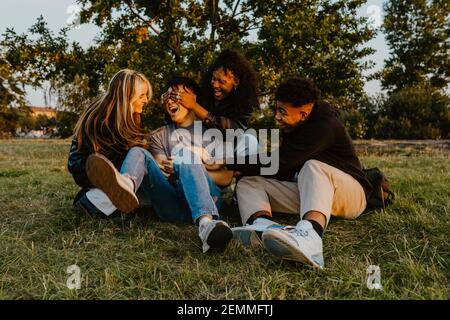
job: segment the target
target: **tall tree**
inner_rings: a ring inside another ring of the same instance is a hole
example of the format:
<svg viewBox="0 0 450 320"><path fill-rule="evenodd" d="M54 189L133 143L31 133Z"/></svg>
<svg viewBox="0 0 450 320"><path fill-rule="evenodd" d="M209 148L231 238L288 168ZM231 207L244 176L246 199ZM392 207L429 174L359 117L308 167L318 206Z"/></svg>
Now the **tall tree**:
<svg viewBox="0 0 450 320"><path fill-rule="evenodd" d="M270 90L283 78L289 75L297 74L315 79L319 87L327 98L358 100L364 93L363 89L364 83L362 72L370 69L374 64L370 61L363 62L363 59L375 51L363 45L374 37L375 32L368 23L367 17L358 17L357 10L367 1L359 0L343 1L304 0L270 1L258 0L253 2L254 16L261 20L261 27L258 34L261 43L255 48L260 71L265 81L266 89Z"/></svg>
<svg viewBox="0 0 450 320"><path fill-rule="evenodd" d="M450 72L450 2L446 0L392 0L385 3L384 7L386 14L384 24L384 29L392 57L385 61L385 67L383 72L382 83L383 88L394 91L407 87L422 85L428 85L438 88L446 88L449 82Z"/></svg>
<svg viewBox="0 0 450 320"><path fill-rule="evenodd" d="M2 111L9 107L24 105L24 97L23 80L15 74L9 63L4 59L3 53L0 52L0 110Z"/></svg>
<svg viewBox="0 0 450 320"><path fill-rule="evenodd" d="M0 133L5 132L13 133L18 125L18 122L22 114L26 112L25 105L25 93L23 87L23 80L16 74L14 72L9 63L3 58L3 52L0 52Z"/></svg>

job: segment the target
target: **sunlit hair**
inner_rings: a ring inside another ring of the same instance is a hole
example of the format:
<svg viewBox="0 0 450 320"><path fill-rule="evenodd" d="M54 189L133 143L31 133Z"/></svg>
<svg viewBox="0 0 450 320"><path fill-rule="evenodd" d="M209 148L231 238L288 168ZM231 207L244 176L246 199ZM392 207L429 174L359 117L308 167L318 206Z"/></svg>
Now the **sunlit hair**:
<svg viewBox="0 0 450 320"><path fill-rule="evenodd" d="M203 78L201 84L203 102L207 108L215 104L214 89L212 86L211 80L215 71L222 69L227 73L231 71L233 75L239 79L239 84L235 90L230 95L227 99L231 100L231 106L235 110L229 110L232 114L239 115L245 112L251 111L259 106L258 97L258 86L256 74L250 62L242 53L235 49L224 49L219 55L210 67Z"/></svg>
<svg viewBox="0 0 450 320"><path fill-rule="evenodd" d="M84 139L88 139L95 152L103 153L108 150L113 150L117 152L123 152L134 146L145 146L143 135L140 126L140 115L133 112L132 102L142 85L147 86L147 97L149 101L152 96L152 88L150 83L146 77L142 74L132 70L124 69L115 74L109 84L107 91L102 95L97 98L85 109L77 123L74 130L74 134L77 139L79 150Z"/></svg>

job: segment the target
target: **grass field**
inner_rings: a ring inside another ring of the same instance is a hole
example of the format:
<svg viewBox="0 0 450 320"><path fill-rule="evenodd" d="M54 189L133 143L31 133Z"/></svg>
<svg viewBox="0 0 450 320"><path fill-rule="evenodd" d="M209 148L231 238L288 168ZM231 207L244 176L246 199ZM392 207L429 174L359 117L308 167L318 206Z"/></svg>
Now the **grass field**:
<svg viewBox="0 0 450 320"><path fill-rule="evenodd" d="M83 215L72 207L72 200L78 189L66 169L68 141L0 140L0 299L347 299L449 299L450 253L450 153L447 145L442 148L409 145L383 146L359 144L361 159L366 166L378 166L387 174L397 195L397 202L385 211L366 215L355 221L333 220L324 236L325 270L319 271L302 265L278 260L261 249L249 250L233 242L223 254L202 254L196 227L188 225L176 225L160 222L145 211L134 215L119 215L110 219L93 219ZM380 266L382 290L369 290L366 285L366 270L369 265ZM67 267L74 264L81 268L81 290L70 290L66 287ZM224 218L232 225L238 225L237 208L229 207ZM283 223L296 223L297 216L279 216Z"/></svg>

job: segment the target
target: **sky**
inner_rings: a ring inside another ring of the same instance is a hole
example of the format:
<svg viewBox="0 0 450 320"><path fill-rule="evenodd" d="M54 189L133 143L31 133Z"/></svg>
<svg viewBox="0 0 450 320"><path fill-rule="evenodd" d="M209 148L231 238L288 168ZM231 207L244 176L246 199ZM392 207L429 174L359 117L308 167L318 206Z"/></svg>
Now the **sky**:
<svg viewBox="0 0 450 320"><path fill-rule="evenodd" d="M73 17L73 11L76 0L0 0L0 34L3 34L7 28L13 28L18 33L27 33L28 28L34 24L39 16L42 15L47 23L50 29L56 33L70 22ZM374 72L383 69L384 60L388 58L389 52L383 33L379 33L376 38L366 44L377 50L375 54L369 57L377 65L369 72ZM99 34L100 29L93 25L82 25L77 29L71 30L68 34L70 40L79 42L85 48L91 44L95 36ZM382 4L384 0L368 0L365 6L362 7L359 14L364 16L371 17L374 24L378 24L382 22L383 13ZM32 88L26 87L27 99L30 105L39 106L43 106L45 103L43 90L39 89L35 90ZM381 92L380 81L372 81L365 84L365 88L366 92L371 95Z"/></svg>

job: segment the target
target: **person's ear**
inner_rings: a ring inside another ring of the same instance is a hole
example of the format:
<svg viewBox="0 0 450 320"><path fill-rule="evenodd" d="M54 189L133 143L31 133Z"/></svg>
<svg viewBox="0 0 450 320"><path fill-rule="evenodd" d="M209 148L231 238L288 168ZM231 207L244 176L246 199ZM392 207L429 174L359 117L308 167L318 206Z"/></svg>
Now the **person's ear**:
<svg viewBox="0 0 450 320"><path fill-rule="evenodd" d="M304 110L300 110L299 112L300 120L303 121L306 119L306 115L307 116L305 111Z"/></svg>
<svg viewBox="0 0 450 320"><path fill-rule="evenodd" d="M239 85L240 81L239 78L235 77L233 77L234 83L234 90L236 90Z"/></svg>
<svg viewBox="0 0 450 320"><path fill-rule="evenodd" d="M306 120L307 116L308 117L312 110L313 104L311 103L307 104L306 104L299 107L298 110L300 117L302 121Z"/></svg>
<svg viewBox="0 0 450 320"><path fill-rule="evenodd" d="M303 105L300 107L302 111L302 113L304 113L308 115L310 114L314 105L313 103L310 103Z"/></svg>
<svg viewBox="0 0 450 320"><path fill-rule="evenodd" d="M196 96L196 95L193 90L192 90L184 85L183 84L183 89L186 93Z"/></svg>

